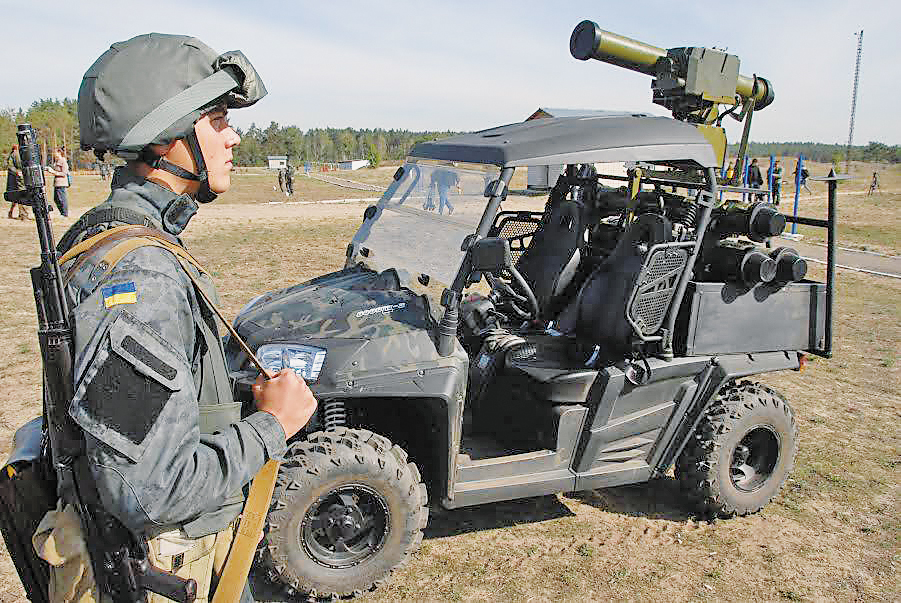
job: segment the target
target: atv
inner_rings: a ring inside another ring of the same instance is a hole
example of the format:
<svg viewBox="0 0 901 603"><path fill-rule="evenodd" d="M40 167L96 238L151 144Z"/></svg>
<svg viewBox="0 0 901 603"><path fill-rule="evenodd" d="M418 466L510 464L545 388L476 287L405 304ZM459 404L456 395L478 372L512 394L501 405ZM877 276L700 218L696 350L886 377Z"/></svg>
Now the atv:
<svg viewBox="0 0 901 603"><path fill-rule="evenodd" d="M788 248L770 249L741 244L738 240L765 242L783 230L786 219L767 203L720 203L714 152L695 127L669 118L632 115L541 119L417 145L379 202L365 210L362 225L348 246L345 269L255 299L239 312L234 325L268 369L292 368L307 380L321 407L308 426L290 442L273 500L262 555L271 577L296 592L351 595L379 584L419 546L428 517L427 494L449 509L513 499L639 483L664 475L673 464L677 480L702 513L723 516L756 512L775 496L792 468L798 444L797 427L789 403L773 389L743 377L801 367L804 352L825 350L825 287L804 279L805 262ZM566 167L549 194L540 198L508 188L517 168L546 165L549 156ZM240 397L249 404L254 373L238 346L228 343L227 354Z"/></svg>
<svg viewBox="0 0 901 603"><path fill-rule="evenodd" d="M290 441L273 498L258 566L290 595L352 596L380 585L420 547L431 501L450 509L545 495L640 483L674 472L685 494L705 517L754 514L774 498L790 473L798 448L798 429L790 406L779 392L746 377L802 367L808 354L831 355L832 269L825 285L805 279L807 264L792 248L771 246L788 220L766 201L766 192L724 180L725 138L718 121L744 103L742 120L772 101L772 87L763 78L738 76L738 58L712 49L643 47L641 56L625 56L642 43L628 41L617 64L634 67L643 59L654 69L654 101L672 109L675 118L609 113L532 120L415 145L379 202L365 209L361 225L347 248L344 269L254 299L237 314L234 326L267 369L292 368L308 382L320 405L310 423ZM570 47L575 57L609 59L611 34L586 21L575 30ZM235 341L227 341L226 352L238 399L251 405L255 371ZM525 169L560 172L553 188L540 194L510 188L516 172ZM832 210L827 221L787 218L835 230ZM718 117L715 103L735 99L733 108Z"/></svg>

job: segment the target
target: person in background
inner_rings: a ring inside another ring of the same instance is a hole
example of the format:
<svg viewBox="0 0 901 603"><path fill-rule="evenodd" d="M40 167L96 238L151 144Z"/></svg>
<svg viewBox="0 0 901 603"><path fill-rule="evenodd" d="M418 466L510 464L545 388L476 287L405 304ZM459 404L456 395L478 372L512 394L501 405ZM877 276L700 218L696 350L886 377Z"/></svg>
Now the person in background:
<svg viewBox="0 0 901 603"><path fill-rule="evenodd" d="M759 167L757 158L753 158L748 171L748 187L757 189L761 188L763 181L762 175ZM759 201L763 198L763 194L757 194L755 198Z"/></svg>
<svg viewBox="0 0 901 603"><path fill-rule="evenodd" d="M772 172L772 181L771 200L773 205L778 206L781 199L781 189L782 185L783 169L779 160L776 160L773 165Z"/></svg>
<svg viewBox="0 0 901 603"><path fill-rule="evenodd" d="M287 197L293 195L294 168L290 163L286 163L285 172L285 191Z"/></svg>
<svg viewBox="0 0 901 603"><path fill-rule="evenodd" d="M812 194L812 192L807 185L806 182L809 176L809 172L806 167L802 167L799 182L800 186L804 188L808 193L808 194ZM797 178L798 175L797 168L796 166L794 173Z"/></svg>
<svg viewBox="0 0 901 603"><path fill-rule="evenodd" d="M278 168L278 180L279 188L280 192L285 193L285 172L284 168Z"/></svg>
<svg viewBox="0 0 901 603"><path fill-rule="evenodd" d="M454 171L445 169L437 169L432 172L430 179L429 192L425 209L430 210L434 210L433 189L437 189L439 200L438 210L439 214L443 214L446 206L448 210L448 215L453 214L454 208L448 198L448 194L451 187L454 187L459 194L461 190L458 174Z"/></svg>
<svg viewBox="0 0 901 603"><path fill-rule="evenodd" d="M9 192L19 190L24 187L23 177L18 149L18 145L14 144L11 148L10 152L7 158L7 180L6 191ZM14 219L13 212L18 206L18 219L23 220L31 219L28 210L28 206L16 203L12 203L8 213L8 219Z"/></svg>
<svg viewBox="0 0 901 603"><path fill-rule="evenodd" d="M54 176L54 191L53 200L63 217L68 217L68 208L67 189L69 186L69 166L63 149L55 149L53 156L53 165L44 168Z"/></svg>
<svg viewBox="0 0 901 603"><path fill-rule="evenodd" d="M869 196L878 190L882 191L879 186L878 174L875 170L872 174L872 178L867 195Z"/></svg>

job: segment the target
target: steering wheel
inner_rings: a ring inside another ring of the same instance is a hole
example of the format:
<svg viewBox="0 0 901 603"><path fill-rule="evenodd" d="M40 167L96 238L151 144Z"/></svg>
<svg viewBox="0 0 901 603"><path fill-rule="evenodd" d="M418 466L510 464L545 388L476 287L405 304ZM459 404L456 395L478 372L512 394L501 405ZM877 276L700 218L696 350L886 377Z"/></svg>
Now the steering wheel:
<svg viewBox="0 0 901 603"><path fill-rule="evenodd" d="M515 267L509 265L505 270L512 277L509 283L503 279L491 273L484 273L492 291L497 297L499 302L510 308L517 317L523 320L537 320L540 315L540 311L536 296L529 285Z"/></svg>

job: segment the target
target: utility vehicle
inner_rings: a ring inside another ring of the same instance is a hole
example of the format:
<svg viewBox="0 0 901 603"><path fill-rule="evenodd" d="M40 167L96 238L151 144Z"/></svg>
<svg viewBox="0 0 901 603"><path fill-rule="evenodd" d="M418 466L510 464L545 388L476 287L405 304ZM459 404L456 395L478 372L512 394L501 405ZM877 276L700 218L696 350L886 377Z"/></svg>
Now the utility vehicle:
<svg viewBox="0 0 901 603"><path fill-rule="evenodd" d="M419 546L428 516L428 501L452 509L506 500L638 483L665 475L671 469L702 515L742 515L758 511L777 494L793 465L799 436L790 406L778 392L746 377L802 367L806 353L831 354L831 286L805 280L806 264L793 250L770 244L787 220L753 191L721 182L725 147L686 110L692 97L700 113L716 105L685 88L660 94L663 69L723 69L723 52L698 68L695 49L670 49L655 81L655 98L678 107L677 119L633 113L538 119L416 145L378 203L366 209L342 270L257 297L238 314L234 325L267 368L292 367L308 381L321 406L309 425L293 438L278 481L260 554L269 577L293 593L333 596L355 595L381 583ZM542 196L510 188L517 171L549 165L565 166L552 189ZM255 372L232 341L226 350L239 398L249 402ZM752 92L741 94L736 58L729 97L738 102L772 101L772 87L755 78ZM575 46L604 47L599 33L583 24L573 34Z"/></svg>

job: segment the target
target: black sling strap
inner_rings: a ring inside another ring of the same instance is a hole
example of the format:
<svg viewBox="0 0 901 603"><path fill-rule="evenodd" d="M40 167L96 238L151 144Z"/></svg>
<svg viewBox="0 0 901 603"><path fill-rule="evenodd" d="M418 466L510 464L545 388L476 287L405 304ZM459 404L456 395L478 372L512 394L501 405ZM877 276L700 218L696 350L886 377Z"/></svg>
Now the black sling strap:
<svg viewBox="0 0 901 603"><path fill-rule="evenodd" d="M89 229L100 224L115 222L119 222L127 224L140 225L152 228L157 227L145 214L123 207L106 207L104 208L95 208L83 214L61 238L57 246L58 253L62 254L69 250L78 240L81 235Z"/></svg>

